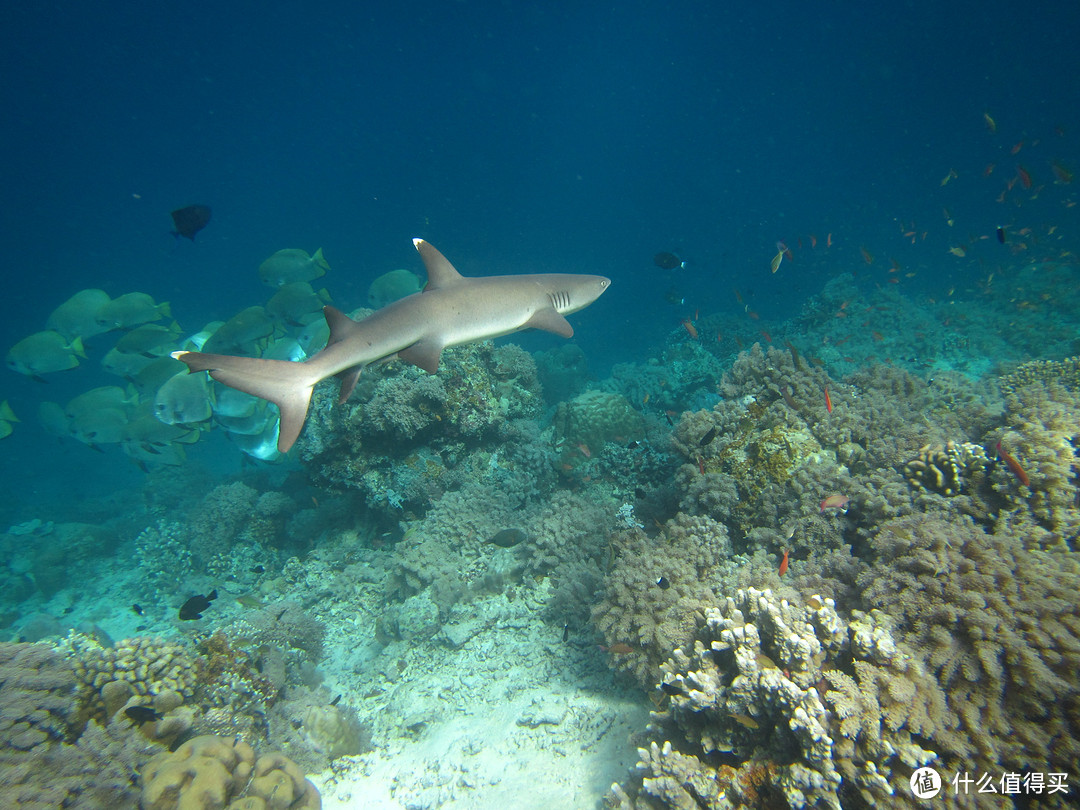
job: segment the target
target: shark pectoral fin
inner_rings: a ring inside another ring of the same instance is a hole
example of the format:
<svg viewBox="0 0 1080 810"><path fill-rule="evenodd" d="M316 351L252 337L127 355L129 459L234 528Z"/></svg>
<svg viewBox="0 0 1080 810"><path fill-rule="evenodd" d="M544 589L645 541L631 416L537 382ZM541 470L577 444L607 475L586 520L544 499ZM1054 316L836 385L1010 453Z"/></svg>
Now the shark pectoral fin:
<svg viewBox="0 0 1080 810"><path fill-rule="evenodd" d="M429 373L433 374L437 371L444 346L433 341L422 340L404 349L399 351L397 356L404 361L420 368Z"/></svg>
<svg viewBox="0 0 1080 810"><path fill-rule="evenodd" d="M547 309L539 310L525 323L523 328L533 328L551 332L566 338L572 337L574 332L570 322L552 307Z"/></svg>
<svg viewBox="0 0 1080 810"><path fill-rule="evenodd" d="M356 386L360 375L363 369L363 365L357 365L340 372L337 376L340 382L339 396L337 401L339 405L344 403L348 400Z"/></svg>

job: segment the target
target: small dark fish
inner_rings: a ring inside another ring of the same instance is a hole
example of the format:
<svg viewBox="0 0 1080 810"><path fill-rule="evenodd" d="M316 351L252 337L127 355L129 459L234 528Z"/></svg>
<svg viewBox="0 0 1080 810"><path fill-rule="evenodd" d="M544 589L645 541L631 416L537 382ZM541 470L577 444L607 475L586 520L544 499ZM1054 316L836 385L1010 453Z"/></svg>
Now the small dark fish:
<svg viewBox="0 0 1080 810"><path fill-rule="evenodd" d="M996 236L999 243L1004 244L1006 243L1007 239L1005 228L1002 226L998 226L996 229Z"/></svg>
<svg viewBox="0 0 1080 810"><path fill-rule="evenodd" d="M699 447L704 447L711 443L716 436L717 432L717 428L714 426L707 431L702 437L699 442Z"/></svg>
<svg viewBox="0 0 1080 810"><path fill-rule="evenodd" d="M508 528L498 532L488 541L503 548L510 548L517 545L526 539L527 535L523 530L516 528Z"/></svg>
<svg viewBox="0 0 1080 810"><path fill-rule="evenodd" d="M635 490L635 497L640 500L646 499L648 494L642 487L636 487Z"/></svg>
<svg viewBox="0 0 1080 810"><path fill-rule="evenodd" d="M216 599L218 595L216 589L205 595L196 595L188 599L181 607L179 611L179 619L187 621L192 620L196 620L202 618L202 613L210 607L212 601Z"/></svg>
<svg viewBox="0 0 1080 810"><path fill-rule="evenodd" d="M207 225L211 217L211 209L204 205L190 205L170 212L174 223L173 234L178 237L182 236L194 241L195 235Z"/></svg>
<svg viewBox="0 0 1080 810"><path fill-rule="evenodd" d="M656 581L656 585L663 590L667 590L670 586L669 580L664 576L660 576Z"/></svg>
<svg viewBox="0 0 1080 810"><path fill-rule="evenodd" d="M653 261L656 266L664 270L671 270L685 268L685 263L678 256L670 252L660 252L654 255Z"/></svg>
<svg viewBox="0 0 1080 810"><path fill-rule="evenodd" d="M673 427L674 425L671 415L669 412L665 412L665 418L668 424Z"/></svg>
<svg viewBox="0 0 1080 810"><path fill-rule="evenodd" d="M564 624L562 638L563 642L568 642L570 633L568 623Z"/></svg>
<svg viewBox="0 0 1080 810"><path fill-rule="evenodd" d="M676 696L680 694L680 691L677 686L667 682L660 682L659 687L667 696Z"/></svg>
<svg viewBox="0 0 1080 810"><path fill-rule="evenodd" d="M144 616L144 610L140 605L136 604L132 604L131 608L134 613L139 616Z"/></svg>
<svg viewBox="0 0 1080 810"><path fill-rule="evenodd" d="M124 711L125 715L137 726L141 726L143 723L156 721L161 719L162 715L150 707L136 705L127 707Z"/></svg>
<svg viewBox="0 0 1080 810"><path fill-rule="evenodd" d="M635 449L639 447L641 443L635 440L632 440L628 442L626 449L631 450Z"/></svg>
<svg viewBox="0 0 1080 810"><path fill-rule="evenodd" d="M339 694L331 701L330 706L337 706L340 701L343 695Z"/></svg>
<svg viewBox="0 0 1080 810"><path fill-rule="evenodd" d="M265 573L265 567L262 565L256 565L249 569L251 573L260 574Z"/></svg>

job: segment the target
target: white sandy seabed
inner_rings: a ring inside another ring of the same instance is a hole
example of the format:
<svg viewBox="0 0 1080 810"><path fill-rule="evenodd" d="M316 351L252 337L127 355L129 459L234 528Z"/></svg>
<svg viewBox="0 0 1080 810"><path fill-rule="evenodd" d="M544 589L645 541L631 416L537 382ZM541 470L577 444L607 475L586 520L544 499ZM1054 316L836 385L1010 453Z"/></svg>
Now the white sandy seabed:
<svg viewBox="0 0 1080 810"><path fill-rule="evenodd" d="M615 677L592 635L562 640L563 631L540 618L542 586L529 597L511 601L501 594L457 605L441 630L424 642L395 642L381 649L373 646L373 615L365 611L346 616L335 609L320 617L329 626L328 653L320 667L327 675L327 686L342 692L372 733L373 750L360 756L337 758L329 770L311 777L320 790L326 810L360 809L367 810L527 810L531 808L586 810L599 807L612 782L624 780L637 759L635 740L648 724L648 701L640 690Z"/></svg>

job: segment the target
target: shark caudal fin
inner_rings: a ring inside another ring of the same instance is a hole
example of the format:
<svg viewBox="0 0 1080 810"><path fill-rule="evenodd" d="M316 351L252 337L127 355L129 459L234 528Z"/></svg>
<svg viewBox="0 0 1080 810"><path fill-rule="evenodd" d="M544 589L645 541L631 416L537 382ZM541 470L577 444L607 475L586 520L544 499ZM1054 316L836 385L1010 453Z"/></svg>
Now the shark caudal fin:
<svg viewBox="0 0 1080 810"><path fill-rule="evenodd" d="M183 351L172 352L172 357L186 364L191 372L208 371L212 378L228 386L271 402L278 406L280 413L278 451L286 453L295 442L305 422L313 387L320 378L304 363Z"/></svg>

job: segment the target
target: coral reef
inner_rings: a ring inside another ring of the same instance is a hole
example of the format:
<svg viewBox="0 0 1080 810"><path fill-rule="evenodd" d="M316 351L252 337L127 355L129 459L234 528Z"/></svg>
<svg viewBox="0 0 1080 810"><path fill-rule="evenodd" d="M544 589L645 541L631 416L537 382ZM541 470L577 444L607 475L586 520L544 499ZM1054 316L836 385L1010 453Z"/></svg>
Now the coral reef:
<svg viewBox="0 0 1080 810"><path fill-rule="evenodd" d="M501 453L506 437L521 435L514 422L537 417L544 406L535 366L529 354L513 345L496 347L487 342L447 350L435 376L403 364L370 370L361 377L354 399L342 407L333 406L326 387L317 388L307 427L299 443L301 456L316 483L331 489L359 490L371 508L381 513L388 524L396 523L403 513L422 514L437 497L487 473L493 478L517 467L517 459Z"/></svg>

